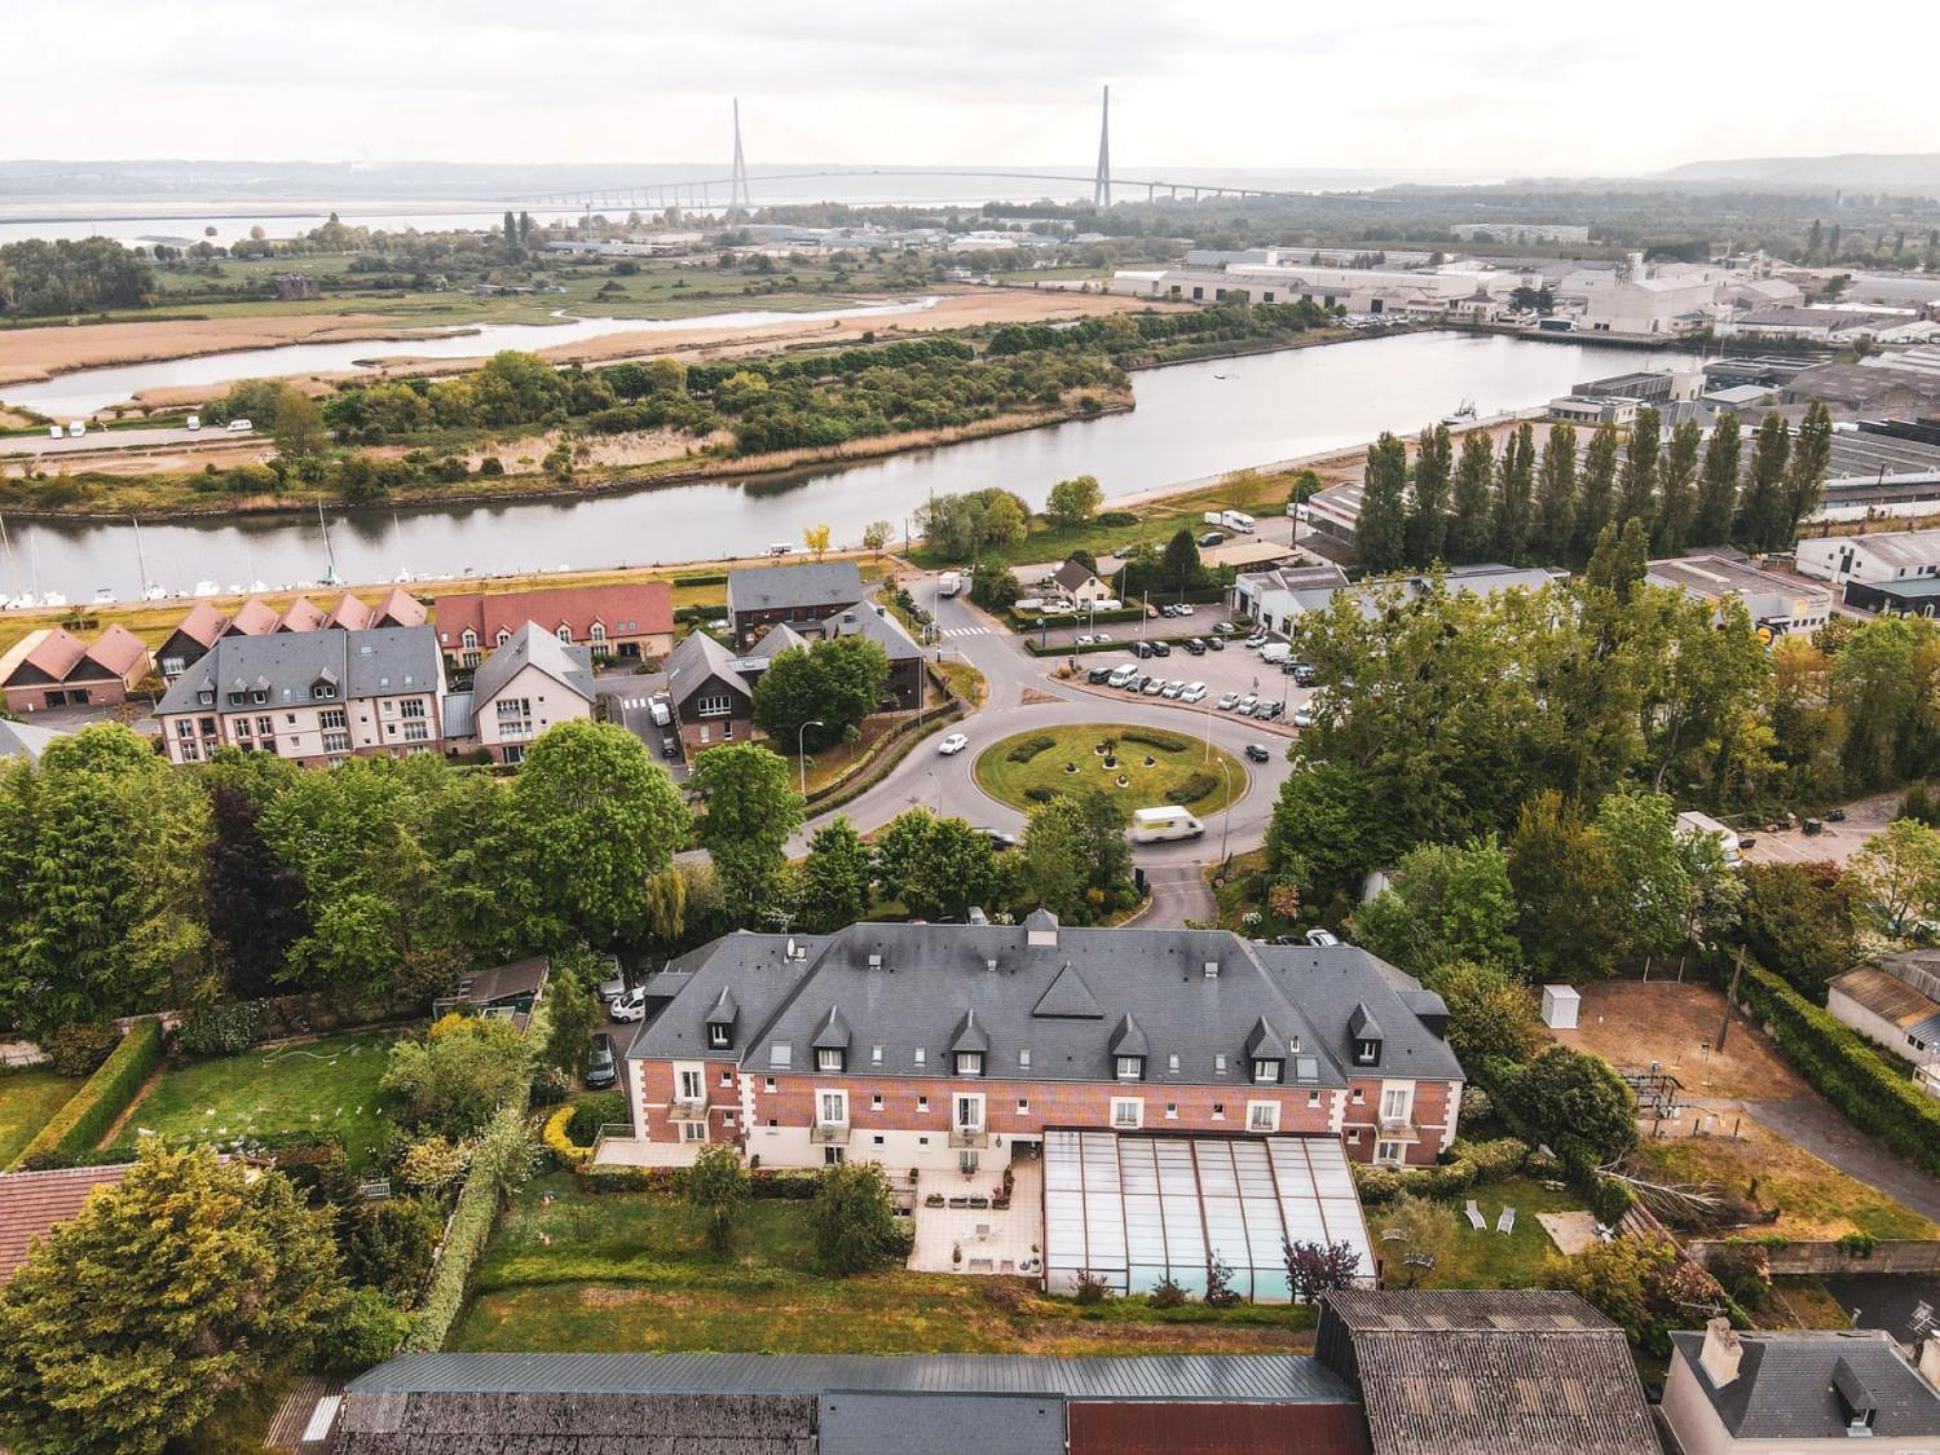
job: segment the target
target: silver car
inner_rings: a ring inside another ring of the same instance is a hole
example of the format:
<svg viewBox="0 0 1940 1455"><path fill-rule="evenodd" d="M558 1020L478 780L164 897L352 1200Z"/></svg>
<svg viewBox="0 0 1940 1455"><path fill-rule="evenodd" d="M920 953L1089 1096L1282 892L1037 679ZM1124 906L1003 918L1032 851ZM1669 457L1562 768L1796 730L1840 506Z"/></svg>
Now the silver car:
<svg viewBox="0 0 1940 1455"><path fill-rule="evenodd" d="M1162 698L1175 700L1181 697L1185 687L1185 683L1178 681L1167 681L1160 694Z"/></svg>

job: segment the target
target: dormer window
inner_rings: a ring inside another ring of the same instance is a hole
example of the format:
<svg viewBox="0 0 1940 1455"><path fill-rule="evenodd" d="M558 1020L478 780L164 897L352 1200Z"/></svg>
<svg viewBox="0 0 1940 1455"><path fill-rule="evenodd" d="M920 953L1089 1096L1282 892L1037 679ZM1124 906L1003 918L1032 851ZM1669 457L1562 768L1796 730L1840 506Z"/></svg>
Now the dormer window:
<svg viewBox="0 0 1940 1455"><path fill-rule="evenodd" d="M1382 1031L1368 1006L1363 1002L1357 1006L1349 1020L1348 1029L1354 1063L1358 1066L1379 1066L1381 1058Z"/></svg>
<svg viewBox="0 0 1940 1455"><path fill-rule="evenodd" d="M825 1073L841 1073L845 1068L845 1052L839 1048L819 1048L817 1052L817 1071Z"/></svg>
<svg viewBox="0 0 1940 1455"><path fill-rule="evenodd" d="M245 692L238 690L228 694L228 701L231 706L241 706L246 704L247 696Z"/></svg>
<svg viewBox="0 0 1940 1455"><path fill-rule="evenodd" d="M510 640L511 635L509 631L501 628L496 635L495 640L496 645L503 646Z"/></svg>
<svg viewBox="0 0 1940 1455"><path fill-rule="evenodd" d="M984 1065L984 1057L982 1052L972 1051L964 1051L956 1053L955 1064L956 1075L975 1077L983 1075Z"/></svg>
<svg viewBox="0 0 1940 1455"><path fill-rule="evenodd" d="M473 629L467 628L463 633L461 638L462 644L465 648L476 648L478 644L477 634Z"/></svg>
<svg viewBox="0 0 1940 1455"><path fill-rule="evenodd" d="M1354 1058L1357 1065L1374 1066L1380 1063L1381 1041L1372 1039L1357 1039L1354 1043Z"/></svg>
<svg viewBox="0 0 1940 1455"><path fill-rule="evenodd" d="M327 683L319 682L313 688L313 698L317 700L333 700L337 694L334 686Z"/></svg>
<svg viewBox="0 0 1940 1455"><path fill-rule="evenodd" d="M266 705L268 698L267 692L261 689L256 689L251 692L250 697L252 703L256 705Z"/></svg>
<svg viewBox="0 0 1940 1455"><path fill-rule="evenodd" d="M572 629L570 623L562 623L557 630L557 637L562 642L571 644L573 637Z"/></svg>
<svg viewBox="0 0 1940 1455"><path fill-rule="evenodd" d="M216 695L210 690L200 690L197 695L199 705L205 707L213 707Z"/></svg>
<svg viewBox="0 0 1940 1455"><path fill-rule="evenodd" d="M707 1042L710 1049L729 1049L731 1028L728 1024L721 1022L709 1023L707 1030Z"/></svg>
<svg viewBox="0 0 1940 1455"><path fill-rule="evenodd" d="M1276 1084L1281 1081L1283 1072L1283 1061L1276 1058L1255 1058L1252 1063L1252 1078L1255 1083L1264 1084Z"/></svg>
<svg viewBox="0 0 1940 1455"><path fill-rule="evenodd" d="M1120 1055L1115 1060L1115 1074L1118 1080L1142 1080L1144 1072L1144 1057L1135 1055Z"/></svg>

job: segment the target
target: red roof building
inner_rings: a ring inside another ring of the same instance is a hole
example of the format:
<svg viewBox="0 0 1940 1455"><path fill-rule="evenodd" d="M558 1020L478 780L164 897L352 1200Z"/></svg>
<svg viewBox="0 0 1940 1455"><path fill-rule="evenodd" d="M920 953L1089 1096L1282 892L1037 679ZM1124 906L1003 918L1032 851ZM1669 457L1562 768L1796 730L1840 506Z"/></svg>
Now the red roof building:
<svg viewBox="0 0 1940 1455"><path fill-rule="evenodd" d="M123 627L115 624L88 645L61 627L44 629L28 634L0 659L0 688L9 711L34 712L68 706L121 704L150 670L151 660L144 642Z"/></svg>
<svg viewBox="0 0 1940 1455"><path fill-rule="evenodd" d="M0 1286L6 1283L25 1261L32 1243L77 1214L96 1187L120 1183L127 1170L127 1163L0 1175Z"/></svg>
<svg viewBox="0 0 1940 1455"><path fill-rule="evenodd" d="M439 647L453 666L474 667L497 647L506 644L528 620L567 644L587 647L594 657L665 658L674 648L674 625L670 586L662 581L633 584L560 588L490 594L472 593L439 596L435 610Z"/></svg>

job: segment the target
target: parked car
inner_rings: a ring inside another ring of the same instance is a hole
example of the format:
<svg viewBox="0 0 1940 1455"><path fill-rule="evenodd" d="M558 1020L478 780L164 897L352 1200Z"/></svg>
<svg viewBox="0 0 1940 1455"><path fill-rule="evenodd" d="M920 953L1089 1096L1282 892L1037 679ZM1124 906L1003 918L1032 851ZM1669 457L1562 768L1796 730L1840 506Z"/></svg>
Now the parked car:
<svg viewBox="0 0 1940 1455"><path fill-rule="evenodd" d="M1148 659L1156 654L1151 645L1143 640L1139 640L1130 645L1134 656L1140 659Z"/></svg>
<svg viewBox="0 0 1940 1455"><path fill-rule="evenodd" d="M1185 686L1183 681L1168 681L1164 686L1160 694L1162 698L1177 700L1181 695Z"/></svg>
<svg viewBox="0 0 1940 1455"><path fill-rule="evenodd" d="M1237 699L1235 710L1242 714L1250 715L1254 707L1258 705L1259 700L1256 695L1249 693Z"/></svg>
<svg viewBox="0 0 1940 1455"><path fill-rule="evenodd" d="M1149 678L1141 690L1143 695L1157 696L1161 694L1166 684L1165 679L1154 676Z"/></svg>
<svg viewBox="0 0 1940 1455"><path fill-rule="evenodd" d="M1244 754L1251 761L1264 764L1271 760L1271 754L1268 748L1258 743L1248 743L1244 749Z"/></svg>
<svg viewBox="0 0 1940 1455"><path fill-rule="evenodd" d="M676 736L666 735L662 737L661 748L663 759L670 761L678 761L681 756L681 746Z"/></svg>
<svg viewBox="0 0 1940 1455"><path fill-rule="evenodd" d="M1168 657L1171 653L1171 648L1169 644L1163 641L1155 641L1148 644L1153 655L1159 657Z"/></svg>
<svg viewBox="0 0 1940 1455"><path fill-rule="evenodd" d="M1138 670L1133 664L1121 664L1109 670L1109 674L1105 680L1107 685L1116 688L1123 688L1138 674Z"/></svg>
<svg viewBox="0 0 1940 1455"><path fill-rule="evenodd" d="M1245 639L1245 646L1256 651L1265 646L1269 639L1265 633L1255 633Z"/></svg>
<svg viewBox="0 0 1940 1455"><path fill-rule="evenodd" d="M1217 635L1224 636L1235 635L1239 631L1230 621L1219 621L1212 629Z"/></svg>
<svg viewBox="0 0 1940 1455"><path fill-rule="evenodd" d="M1186 703L1196 703L1205 699L1208 693L1208 688L1204 682L1195 681L1186 685L1181 691L1179 701Z"/></svg>
<svg viewBox="0 0 1940 1455"><path fill-rule="evenodd" d="M587 1089L600 1089L613 1086L617 1079L617 1066L612 1038L606 1032L599 1032L592 1035L583 1081Z"/></svg>
<svg viewBox="0 0 1940 1455"><path fill-rule="evenodd" d="M1087 681L1092 684L1106 683L1117 669L1113 666L1107 665L1093 666L1087 673Z"/></svg>
<svg viewBox="0 0 1940 1455"><path fill-rule="evenodd" d="M596 990L601 1000L608 1005L627 994L629 987L616 957L609 957L608 974L602 978Z"/></svg>
<svg viewBox="0 0 1940 1455"><path fill-rule="evenodd" d="M1217 708L1222 711L1229 711L1234 709L1240 701L1240 694L1233 692L1227 692L1220 697L1217 702Z"/></svg>
<svg viewBox="0 0 1940 1455"><path fill-rule="evenodd" d="M1293 667L1293 675L1297 686L1310 687L1314 685L1317 679L1316 670L1310 665L1303 662L1294 662Z"/></svg>
<svg viewBox="0 0 1940 1455"><path fill-rule="evenodd" d="M1223 544L1226 538L1222 532L1214 530L1203 533L1197 540L1197 545L1202 548L1206 548Z"/></svg>
<svg viewBox="0 0 1940 1455"><path fill-rule="evenodd" d="M1087 647L1092 645L1097 639L1095 636L1088 634L1081 634L1075 638L1074 645L1078 647Z"/></svg>
<svg viewBox="0 0 1940 1455"><path fill-rule="evenodd" d="M1094 641L1098 643L1110 643L1113 639L1110 633L1105 631L1098 631L1094 637Z"/></svg>
<svg viewBox="0 0 1940 1455"><path fill-rule="evenodd" d="M1217 651L1224 651L1226 643L1222 637L1214 636L1205 640L1205 644L1210 650Z"/></svg>
<svg viewBox="0 0 1940 1455"><path fill-rule="evenodd" d="M952 733L945 737L938 745L939 755L952 756L964 750L968 744L967 736L962 733Z"/></svg>
<svg viewBox="0 0 1940 1455"><path fill-rule="evenodd" d="M1295 710L1291 716L1290 720L1295 727L1303 729L1312 727L1315 719L1311 709L1303 707Z"/></svg>
<svg viewBox="0 0 1940 1455"><path fill-rule="evenodd" d="M1187 640L1182 644L1187 652L1192 655L1201 656L1206 653L1207 647L1205 642L1197 638L1192 638Z"/></svg>
<svg viewBox="0 0 1940 1455"><path fill-rule="evenodd" d="M1019 840L1013 835L993 827L979 826L971 830L986 839L994 851L1001 852L1016 848Z"/></svg>
<svg viewBox="0 0 1940 1455"><path fill-rule="evenodd" d="M623 1022L643 1022L645 1015L645 990L643 985L627 992L608 1003L608 1011L612 1019Z"/></svg>
<svg viewBox="0 0 1940 1455"><path fill-rule="evenodd" d="M1315 948L1334 947L1341 943L1337 936L1324 929L1316 928L1308 930L1305 937L1307 945Z"/></svg>
<svg viewBox="0 0 1940 1455"><path fill-rule="evenodd" d="M1123 684L1125 692L1135 694L1142 693L1147 684L1153 680L1149 674L1137 672Z"/></svg>

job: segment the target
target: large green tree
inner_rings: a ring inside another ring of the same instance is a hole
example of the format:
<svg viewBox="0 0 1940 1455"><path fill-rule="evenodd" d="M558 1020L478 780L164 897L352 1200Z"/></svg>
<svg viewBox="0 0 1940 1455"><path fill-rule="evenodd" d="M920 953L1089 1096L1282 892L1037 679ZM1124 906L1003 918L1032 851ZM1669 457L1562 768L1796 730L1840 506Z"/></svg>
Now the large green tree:
<svg viewBox="0 0 1940 1455"><path fill-rule="evenodd" d="M1643 519L1647 531L1657 515L1656 498L1662 426L1661 415L1653 406L1641 407L1631 428L1621 467L1615 518L1620 524L1632 519Z"/></svg>
<svg viewBox="0 0 1940 1455"><path fill-rule="evenodd" d="M1832 422L1823 401L1814 400L1809 406L1796 434L1785 474L1786 515L1791 536L1795 537L1803 521L1819 507L1830 466Z"/></svg>
<svg viewBox="0 0 1940 1455"><path fill-rule="evenodd" d="M713 748L697 757L688 787L704 801L707 810L699 822L699 835L720 876L727 913L740 927L765 927L765 915L775 906L777 885L787 861L786 843L803 821L803 801L795 791L789 763L760 744L731 744Z"/></svg>
<svg viewBox="0 0 1940 1455"><path fill-rule="evenodd" d="M1370 573L1383 574L1397 570L1406 563L1406 447L1393 433L1383 432L1369 451L1364 474L1364 494L1357 528L1356 547L1360 561Z"/></svg>
<svg viewBox="0 0 1940 1455"><path fill-rule="evenodd" d="M1615 518L1617 469L1621 442L1615 424L1605 421L1594 431L1584 454L1576 522L1576 560L1586 560L1605 527Z"/></svg>
<svg viewBox="0 0 1940 1455"><path fill-rule="evenodd" d="M1550 426L1541 457L1536 492L1533 550L1543 564L1557 565L1571 560L1577 509L1577 448L1575 427L1564 422Z"/></svg>
<svg viewBox="0 0 1940 1455"><path fill-rule="evenodd" d="M846 817L839 816L812 835L798 881L799 911L804 928L826 934L866 918L875 878L875 852Z"/></svg>
<svg viewBox="0 0 1940 1455"><path fill-rule="evenodd" d="M1444 557L1448 530L1449 495L1453 471L1453 444L1446 423L1423 430L1418 440L1411 506L1408 514L1406 533L1406 556L1410 565L1425 568Z"/></svg>
<svg viewBox="0 0 1940 1455"><path fill-rule="evenodd" d="M342 1295L327 1213L309 1211L286 1177L233 1162L222 1164L211 1147L184 1148L150 1140L120 1184L97 1189L78 1214L39 1240L0 1296L0 1431L16 1455L155 1455L193 1433L228 1403L260 1386L307 1353L321 1334Z"/></svg>
<svg viewBox="0 0 1940 1455"><path fill-rule="evenodd" d="M1067 922L1081 924L1093 921L1112 895L1124 888L1131 878L1131 855L1125 836L1126 817L1123 809L1104 791L1092 790L1083 793L1061 795L1032 812L1024 835L1025 882L1029 896Z"/></svg>
<svg viewBox="0 0 1940 1455"><path fill-rule="evenodd" d="M1492 544L1494 519L1493 493L1494 473L1494 443L1486 431L1472 430L1463 436L1453 481L1450 517L1446 540L1448 558L1451 564L1468 564L1484 560Z"/></svg>
<svg viewBox="0 0 1940 1455"><path fill-rule="evenodd" d="M1103 492L1097 477L1090 475L1081 475L1058 481L1052 486L1047 501L1045 513L1048 520L1061 527L1074 527L1089 521L1098 511L1103 501Z"/></svg>
<svg viewBox="0 0 1940 1455"><path fill-rule="evenodd" d="M1733 522L1736 515L1742 444L1740 424L1736 413L1725 412L1717 418L1704 451L1691 538L1692 545L1715 545L1727 543L1731 539Z"/></svg>
<svg viewBox="0 0 1940 1455"><path fill-rule="evenodd" d="M1738 536L1751 550L1771 550L1791 544L1793 538L1787 478L1792 443L1789 422L1776 410L1769 413L1754 438L1750 477L1742 502Z"/></svg>
<svg viewBox="0 0 1940 1455"><path fill-rule="evenodd" d="M846 635L779 652L757 682L753 694L754 721L785 751L793 751L799 740L815 750L841 739L846 730L856 726L880 708L888 679L888 660L881 645L862 635ZM987 564L979 570L979 579L996 569Z"/></svg>
<svg viewBox="0 0 1940 1455"><path fill-rule="evenodd" d="M1694 418L1680 421L1674 428L1660 466L1660 493L1654 539L1655 549L1661 556L1679 555L1690 539L1698 504L1694 487L1703 443L1701 424Z"/></svg>
<svg viewBox="0 0 1940 1455"><path fill-rule="evenodd" d="M921 808L906 811L890 823L877 842L878 871L886 897L900 901L910 916L933 920L961 918L969 907L989 904L1000 887L1001 878L989 840L960 818L940 818Z"/></svg>
<svg viewBox="0 0 1940 1455"><path fill-rule="evenodd" d="M1505 564L1516 565L1524 557L1535 522L1534 507L1535 460L1532 428L1526 421L1507 437L1501 457L1494 520L1494 550Z"/></svg>
<svg viewBox="0 0 1940 1455"><path fill-rule="evenodd" d="M1518 910L1505 852L1493 839L1474 840L1461 848L1433 843L1411 850L1394 868L1388 888L1358 908L1351 923L1355 939L1378 956L1419 977L1442 964L1460 960L1510 967L1518 965L1522 954L1515 934Z"/></svg>

